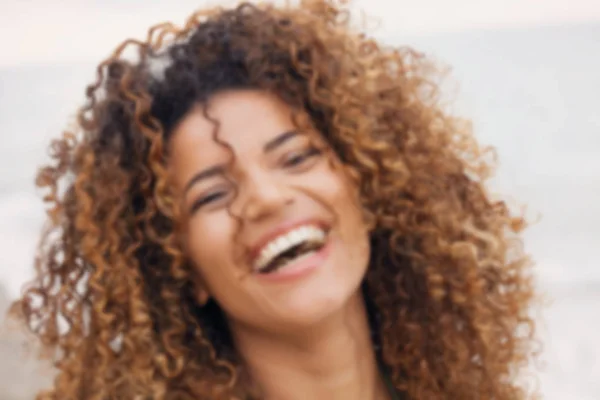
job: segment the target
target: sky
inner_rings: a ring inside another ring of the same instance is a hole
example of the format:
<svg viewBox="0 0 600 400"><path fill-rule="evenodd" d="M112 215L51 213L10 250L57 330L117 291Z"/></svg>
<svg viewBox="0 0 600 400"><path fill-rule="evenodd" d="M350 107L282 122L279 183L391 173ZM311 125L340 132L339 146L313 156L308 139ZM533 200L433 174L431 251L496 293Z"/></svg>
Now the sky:
<svg viewBox="0 0 600 400"><path fill-rule="evenodd" d="M115 46L127 37L144 38L148 27L160 22L171 21L180 24L193 10L207 5L226 4L235 4L235 1L199 0L179 0L175 2L156 0L3 0L0 4L0 34L2 50L0 54L0 67L27 65L60 64L87 62L96 62L108 55ZM383 27L376 33L381 37L396 37L402 34L426 34L484 28L490 29L600 21L600 0L379 0L355 0L354 8L363 10L370 16L380 20Z"/></svg>

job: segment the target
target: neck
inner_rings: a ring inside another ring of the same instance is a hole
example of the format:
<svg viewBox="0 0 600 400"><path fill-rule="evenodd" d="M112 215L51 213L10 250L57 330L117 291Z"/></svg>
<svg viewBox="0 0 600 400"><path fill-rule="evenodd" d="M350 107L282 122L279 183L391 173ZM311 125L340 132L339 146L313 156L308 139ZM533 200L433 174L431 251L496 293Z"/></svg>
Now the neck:
<svg viewBox="0 0 600 400"><path fill-rule="evenodd" d="M302 399L387 400L386 388L381 378L371 339L367 315L362 296L358 293L339 314L328 318L322 323L306 332L292 336L276 337L235 325L231 326L237 349L245 362L253 382L257 384L264 399L291 400Z"/></svg>

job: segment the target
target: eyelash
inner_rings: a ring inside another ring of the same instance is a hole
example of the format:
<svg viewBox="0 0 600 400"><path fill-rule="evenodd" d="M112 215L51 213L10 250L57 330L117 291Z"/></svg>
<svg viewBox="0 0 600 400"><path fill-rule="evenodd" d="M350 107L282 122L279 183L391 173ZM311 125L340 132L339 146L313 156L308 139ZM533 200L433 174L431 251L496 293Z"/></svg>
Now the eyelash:
<svg viewBox="0 0 600 400"><path fill-rule="evenodd" d="M218 192L215 192L202 198L198 200L193 203L191 208L190 211L192 213L199 209L201 207L205 205L221 198L226 195L226 191L222 191Z"/></svg>
<svg viewBox="0 0 600 400"><path fill-rule="evenodd" d="M293 167L297 166L301 163L308 159L308 158L316 156L321 154L321 150L315 147L311 147L303 152L296 153L291 157L287 158L284 162L285 167Z"/></svg>

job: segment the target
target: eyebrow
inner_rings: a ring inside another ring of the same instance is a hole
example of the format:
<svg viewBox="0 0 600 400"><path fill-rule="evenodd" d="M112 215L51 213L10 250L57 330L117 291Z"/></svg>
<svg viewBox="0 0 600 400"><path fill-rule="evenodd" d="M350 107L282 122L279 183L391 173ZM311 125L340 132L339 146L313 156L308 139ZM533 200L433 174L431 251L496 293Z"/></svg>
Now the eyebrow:
<svg viewBox="0 0 600 400"><path fill-rule="evenodd" d="M185 187L184 192L185 193L190 190L193 185L203 180L208 179L223 174L226 168L226 164L218 164L201 171L193 176L188 182ZM263 152L266 153L271 152L282 145L300 134L297 130L290 130L279 135L266 143L263 147Z"/></svg>
<svg viewBox="0 0 600 400"><path fill-rule="evenodd" d="M216 176L223 174L225 170L225 166L223 164L219 164L211 167L200 172L196 174L189 180L184 189L184 193L186 193L190 190L193 185L203 180Z"/></svg>
<svg viewBox="0 0 600 400"><path fill-rule="evenodd" d="M264 153L267 153L273 150L282 145L286 142L299 135L300 133L296 130L290 130L279 135L265 144L263 150Z"/></svg>

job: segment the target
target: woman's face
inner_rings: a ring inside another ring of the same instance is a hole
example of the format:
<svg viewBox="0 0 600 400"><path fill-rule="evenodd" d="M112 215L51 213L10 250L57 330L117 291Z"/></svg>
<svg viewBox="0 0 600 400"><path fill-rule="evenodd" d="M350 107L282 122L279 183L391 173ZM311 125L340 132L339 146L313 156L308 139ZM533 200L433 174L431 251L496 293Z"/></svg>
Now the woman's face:
<svg viewBox="0 0 600 400"><path fill-rule="evenodd" d="M202 288L221 306L231 322L265 330L291 329L316 323L342 308L358 291L367 267L369 256L368 232L359 205L357 192L318 132L311 130L300 131L292 121L292 110L277 98L264 92L246 90L222 92L213 97L208 105L208 120L200 106L191 110L174 130L170 144L170 169L173 174L177 196L184 214L184 241L188 255L198 272ZM216 128L218 140L213 139ZM230 163L232 152L235 162Z"/></svg>

